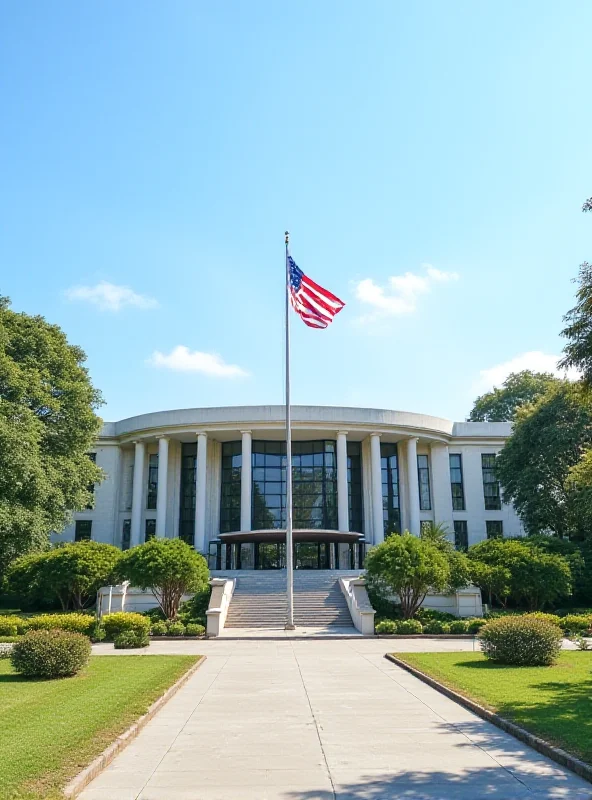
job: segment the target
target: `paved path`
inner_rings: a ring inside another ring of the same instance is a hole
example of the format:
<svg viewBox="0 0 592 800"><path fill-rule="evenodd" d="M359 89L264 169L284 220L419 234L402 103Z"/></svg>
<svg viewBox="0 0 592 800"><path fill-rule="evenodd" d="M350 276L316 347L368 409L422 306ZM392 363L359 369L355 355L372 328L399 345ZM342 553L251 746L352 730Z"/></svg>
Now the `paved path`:
<svg viewBox="0 0 592 800"><path fill-rule="evenodd" d="M224 641L188 643L162 642L149 648L152 653L182 646L207 655L206 663L161 712L151 721L137 739L80 795L80 800L299 800L462 800L532 798L583 800L592 798L591 786L460 707L383 658L385 650L394 648L393 641L351 639L328 641ZM111 653L109 646L99 645L94 652ZM407 649L417 640L407 640Z"/></svg>

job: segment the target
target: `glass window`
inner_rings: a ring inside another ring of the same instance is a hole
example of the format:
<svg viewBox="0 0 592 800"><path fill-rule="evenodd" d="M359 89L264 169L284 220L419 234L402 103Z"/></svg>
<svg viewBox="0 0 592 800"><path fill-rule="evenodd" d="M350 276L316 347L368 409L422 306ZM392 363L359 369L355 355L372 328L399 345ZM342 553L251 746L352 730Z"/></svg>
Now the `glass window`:
<svg viewBox="0 0 592 800"><path fill-rule="evenodd" d="M122 550L126 550L130 548L131 538L131 519L127 519L123 521L122 538Z"/></svg>
<svg viewBox="0 0 592 800"><path fill-rule="evenodd" d="M430 487L429 466L428 455L418 455L417 458L418 472L419 488L420 510L426 511L431 510Z"/></svg>
<svg viewBox="0 0 592 800"><path fill-rule="evenodd" d="M77 542L91 539L92 521L90 520L77 520L75 524L75 541Z"/></svg>
<svg viewBox="0 0 592 800"><path fill-rule="evenodd" d="M146 508L150 510L156 509L157 505L158 466L158 454L152 454L149 456L148 477L147 502Z"/></svg>
<svg viewBox="0 0 592 800"><path fill-rule="evenodd" d="M147 519L145 522L145 543L152 539L156 536L156 519Z"/></svg>
<svg viewBox="0 0 592 800"><path fill-rule="evenodd" d="M499 483L496 477L495 468L496 454L481 454L484 497L485 510L501 510L501 500Z"/></svg>
<svg viewBox="0 0 592 800"><path fill-rule="evenodd" d="M456 549L464 551L468 550L468 528L467 521L461 520L456 520L454 523L455 545Z"/></svg>
<svg viewBox="0 0 592 800"><path fill-rule="evenodd" d="M194 545L196 473L197 443L182 443L181 466L181 489L180 508L179 537L192 546Z"/></svg>
<svg viewBox="0 0 592 800"><path fill-rule="evenodd" d="M337 530L337 490L335 470L335 443L331 440L292 442L293 522L294 529L316 528ZM252 444L253 481L252 488L252 529L257 530L286 527L286 443L254 440Z"/></svg>
<svg viewBox="0 0 592 800"><path fill-rule="evenodd" d="M87 454L89 458L92 462L96 464L96 453L92 452ZM95 485L96 484L92 483L88 485L88 490L93 496L95 489ZM92 510L95 504L91 501L86 505L86 510Z"/></svg>
<svg viewBox="0 0 592 800"><path fill-rule="evenodd" d="M383 500L383 520L385 537L401 531L400 520L399 482L397 444L380 443L381 455L382 492Z"/></svg>
<svg viewBox="0 0 592 800"><path fill-rule="evenodd" d="M452 499L453 511L465 511L465 504L463 480L462 457L460 454L449 454L451 483Z"/></svg>
<svg viewBox="0 0 592 800"><path fill-rule="evenodd" d="M486 534L488 539L501 538L503 537L503 522L500 520L486 520Z"/></svg>
<svg viewBox="0 0 592 800"><path fill-rule="evenodd" d="M361 452L361 443L357 442L347 442L347 468L348 490L349 530L353 532L364 533L362 481ZM333 471L328 469L327 473L332 475Z"/></svg>
<svg viewBox="0 0 592 800"><path fill-rule="evenodd" d="M223 533L240 531L241 483L242 461L242 441L237 441L222 443L222 473L220 519L220 530ZM257 468L252 471L258 474L262 472L261 468Z"/></svg>

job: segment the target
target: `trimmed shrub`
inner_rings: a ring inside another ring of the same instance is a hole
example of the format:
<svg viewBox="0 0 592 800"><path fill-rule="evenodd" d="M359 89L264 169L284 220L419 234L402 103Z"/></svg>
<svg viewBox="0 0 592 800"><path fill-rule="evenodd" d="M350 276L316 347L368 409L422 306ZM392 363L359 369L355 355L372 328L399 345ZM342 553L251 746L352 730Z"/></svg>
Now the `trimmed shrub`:
<svg viewBox="0 0 592 800"><path fill-rule="evenodd" d="M423 631L425 634L434 635L449 633L450 631L450 623L441 622L440 620L432 620L425 625Z"/></svg>
<svg viewBox="0 0 592 800"><path fill-rule="evenodd" d="M543 620L557 626L560 626L560 619L561 619L558 615L550 613L542 612L536 611L538 612L532 612L524 616L530 618L534 618Z"/></svg>
<svg viewBox="0 0 592 800"><path fill-rule="evenodd" d="M126 630L116 636L114 640L114 649L134 649L147 647L150 644L148 635L146 632L142 633L131 630Z"/></svg>
<svg viewBox="0 0 592 800"><path fill-rule="evenodd" d="M435 609L424 608L420 608L416 614L416 618L420 620L425 625L428 621L437 620L444 623L448 622L452 622L458 619L455 615Z"/></svg>
<svg viewBox="0 0 592 800"><path fill-rule="evenodd" d="M487 658L500 663L522 666L540 666L553 664L560 651L562 639L562 630L547 621L526 616L515 616L493 620L482 628L479 636L484 654Z"/></svg>
<svg viewBox="0 0 592 800"><path fill-rule="evenodd" d="M150 631L153 636L163 636L167 635L168 630L167 625L164 621L159 621L154 623L151 627Z"/></svg>
<svg viewBox="0 0 592 800"><path fill-rule="evenodd" d="M559 619L559 625L563 631L567 634L573 635L586 633L592 629L592 615L585 615L569 614Z"/></svg>
<svg viewBox="0 0 592 800"><path fill-rule="evenodd" d="M382 620L375 625L375 634L395 634L397 631L397 624L395 621L386 619L388 620Z"/></svg>
<svg viewBox="0 0 592 800"><path fill-rule="evenodd" d="M204 625L197 623L190 623L186 625L185 636L201 636L205 635L206 629Z"/></svg>
<svg viewBox="0 0 592 800"><path fill-rule="evenodd" d="M6 620L0 617L0 636L16 637L18 633L17 625L15 622L11 622L8 617Z"/></svg>
<svg viewBox="0 0 592 800"><path fill-rule="evenodd" d="M397 628L396 632L400 635L406 635L421 634L423 631L423 627L420 621L416 619L406 619L401 621L397 623Z"/></svg>
<svg viewBox="0 0 592 800"><path fill-rule="evenodd" d="M139 635L148 635L150 628L150 618L134 612L117 612L102 616L102 623L104 627L107 639L113 640L120 634L124 632L131 631Z"/></svg>
<svg viewBox="0 0 592 800"><path fill-rule="evenodd" d="M0 644L12 643L20 640L23 637L17 636L3 636L1 637L0 638Z"/></svg>
<svg viewBox="0 0 592 800"><path fill-rule="evenodd" d="M60 630L84 634L90 637L96 622L95 617L88 614L72 613L70 614L47 614L28 618L27 623L28 630Z"/></svg>
<svg viewBox="0 0 592 800"><path fill-rule="evenodd" d="M466 634L468 631L468 624L465 620L457 619L449 623L449 630L451 634Z"/></svg>
<svg viewBox="0 0 592 800"><path fill-rule="evenodd" d="M12 665L16 671L28 677L34 677L53 678L71 676L80 671L88 662L91 652L90 640L84 634L55 629L53 630L36 630L30 631L18 642L12 646L11 659Z"/></svg>
<svg viewBox="0 0 592 800"><path fill-rule="evenodd" d="M167 625L167 632L169 636L184 636L186 629L184 624L180 622L172 622Z"/></svg>
<svg viewBox="0 0 592 800"><path fill-rule="evenodd" d="M472 618L467 621L467 632L470 634L474 634L478 633L485 624L487 624L487 620L483 618Z"/></svg>
<svg viewBox="0 0 592 800"><path fill-rule="evenodd" d="M0 636L8 636L23 635L27 631L29 627L27 619L14 615L7 615L3 616L0 616ZM16 628L16 633L8 633L7 630L12 630Z"/></svg>

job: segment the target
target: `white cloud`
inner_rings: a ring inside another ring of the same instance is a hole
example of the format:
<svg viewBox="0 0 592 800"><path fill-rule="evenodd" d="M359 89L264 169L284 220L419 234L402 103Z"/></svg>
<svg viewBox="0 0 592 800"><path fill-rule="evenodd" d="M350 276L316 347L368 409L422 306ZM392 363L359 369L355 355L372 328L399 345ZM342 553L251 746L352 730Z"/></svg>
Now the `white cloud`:
<svg viewBox="0 0 592 800"><path fill-rule="evenodd" d="M419 297L431 291L432 287L436 284L459 280L460 276L455 272L444 272L428 264L424 264L425 272L421 274L407 272L402 275L388 277L387 287L383 287L375 283L373 279L367 278L358 282L354 287L354 294L360 302L373 307L373 311L358 320L364 322L374 321L381 318L412 313L416 310Z"/></svg>
<svg viewBox="0 0 592 800"><path fill-rule="evenodd" d="M247 377L249 373L237 365L228 364L217 354L190 350L186 346L178 345L168 354L164 354L159 351L154 352L147 362L152 366L182 372L196 372L212 377L228 378Z"/></svg>
<svg viewBox="0 0 592 800"><path fill-rule="evenodd" d="M480 371L478 380L473 384L472 393L482 393L501 386L509 374L526 370L551 373L558 377L574 380L579 379L579 374L576 370L560 371L557 367L560 356L537 351L529 351L497 365Z"/></svg>
<svg viewBox="0 0 592 800"><path fill-rule="evenodd" d="M66 297L71 301L86 301L96 306L103 311L111 311L116 312L127 306L131 306L144 309L158 307L157 299L136 293L129 286L116 285L103 280L94 286L77 286L69 288L65 293Z"/></svg>

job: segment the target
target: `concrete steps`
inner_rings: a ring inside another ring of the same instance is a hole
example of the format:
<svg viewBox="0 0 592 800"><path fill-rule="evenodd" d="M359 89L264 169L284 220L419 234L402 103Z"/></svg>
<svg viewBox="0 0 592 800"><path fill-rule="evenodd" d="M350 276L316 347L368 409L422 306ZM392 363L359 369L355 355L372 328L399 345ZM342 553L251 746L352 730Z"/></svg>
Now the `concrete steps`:
<svg viewBox="0 0 592 800"><path fill-rule="evenodd" d="M286 572L279 571L258 571L232 573L236 580L236 588L230 605L225 628L276 628L283 627L287 618L286 584ZM327 627L332 626L351 627L352 623L347 604L339 585L339 574L349 574L332 571L311 571L301 572L295 571L294 576L294 621L298 627Z"/></svg>

